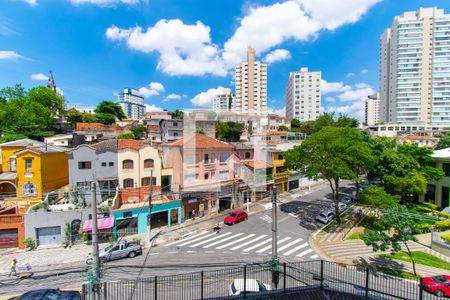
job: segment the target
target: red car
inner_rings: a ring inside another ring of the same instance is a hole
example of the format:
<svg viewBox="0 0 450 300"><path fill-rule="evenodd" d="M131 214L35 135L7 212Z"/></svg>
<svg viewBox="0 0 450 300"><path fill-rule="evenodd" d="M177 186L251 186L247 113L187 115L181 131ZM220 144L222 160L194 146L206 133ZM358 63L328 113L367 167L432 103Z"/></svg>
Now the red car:
<svg viewBox="0 0 450 300"><path fill-rule="evenodd" d="M224 218L224 223L230 225L234 225L232 224L238 223L247 219L248 218L248 214L245 211L241 210L236 210L229 215Z"/></svg>
<svg viewBox="0 0 450 300"><path fill-rule="evenodd" d="M432 293L439 297L444 297L442 296L450 297L450 275L437 275L439 276L428 277L424 277L423 280L423 285L424 289L430 293Z"/></svg>

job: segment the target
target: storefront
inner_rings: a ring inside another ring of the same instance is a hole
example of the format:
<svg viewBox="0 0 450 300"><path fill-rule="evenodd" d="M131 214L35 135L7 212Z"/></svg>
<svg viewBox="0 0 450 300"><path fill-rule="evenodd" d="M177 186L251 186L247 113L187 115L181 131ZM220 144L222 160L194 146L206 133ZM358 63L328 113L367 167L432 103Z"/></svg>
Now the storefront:
<svg viewBox="0 0 450 300"><path fill-rule="evenodd" d="M208 193L209 194L197 193L185 193L183 196L183 202L184 220L190 219L194 217L193 213L195 213L195 217L202 217L209 214L215 210L215 203L216 195Z"/></svg>

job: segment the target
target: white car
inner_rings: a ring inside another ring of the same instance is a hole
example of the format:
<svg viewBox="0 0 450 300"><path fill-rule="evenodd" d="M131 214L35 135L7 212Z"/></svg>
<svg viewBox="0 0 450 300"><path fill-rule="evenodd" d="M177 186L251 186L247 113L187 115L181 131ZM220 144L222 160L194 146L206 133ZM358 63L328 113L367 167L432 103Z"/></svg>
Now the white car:
<svg viewBox="0 0 450 300"><path fill-rule="evenodd" d="M333 210L326 210L318 214L315 219L319 222L324 223L322 224L327 224L333 220L335 216L334 209L333 207Z"/></svg>
<svg viewBox="0 0 450 300"><path fill-rule="evenodd" d="M254 279L246 279L245 284L246 282L245 291L244 290L244 279L234 279L232 283L230 284L229 289L229 295L232 296L241 295L241 293L257 293L264 292L272 290L271 289L270 285L262 283L258 280Z"/></svg>

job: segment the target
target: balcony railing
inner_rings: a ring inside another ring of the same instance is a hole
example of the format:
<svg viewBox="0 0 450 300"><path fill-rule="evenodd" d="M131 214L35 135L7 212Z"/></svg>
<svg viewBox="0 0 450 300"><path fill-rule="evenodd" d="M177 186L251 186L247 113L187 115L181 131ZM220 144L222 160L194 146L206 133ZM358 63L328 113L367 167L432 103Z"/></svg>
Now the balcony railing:
<svg viewBox="0 0 450 300"><path fill-rule="evenodd" d="M7 224L22 223L23 221L23 217L22 215L18 215L14 214L15 215L0 215L0 224Z"/></svg>

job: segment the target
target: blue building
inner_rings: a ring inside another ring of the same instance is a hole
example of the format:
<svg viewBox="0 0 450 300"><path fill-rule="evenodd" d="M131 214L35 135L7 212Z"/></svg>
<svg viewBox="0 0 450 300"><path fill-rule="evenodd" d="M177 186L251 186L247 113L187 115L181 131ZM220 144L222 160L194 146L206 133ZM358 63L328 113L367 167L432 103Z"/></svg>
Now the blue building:
<svg viewBox="0 0 450 300"><path fill-rule="evenodd" d="M123 93L118 93L118 103L121 107L127 117L133 119L139 119L143 117L145 112L144 98L138 90L131 88L124 88Z"/></svg>

